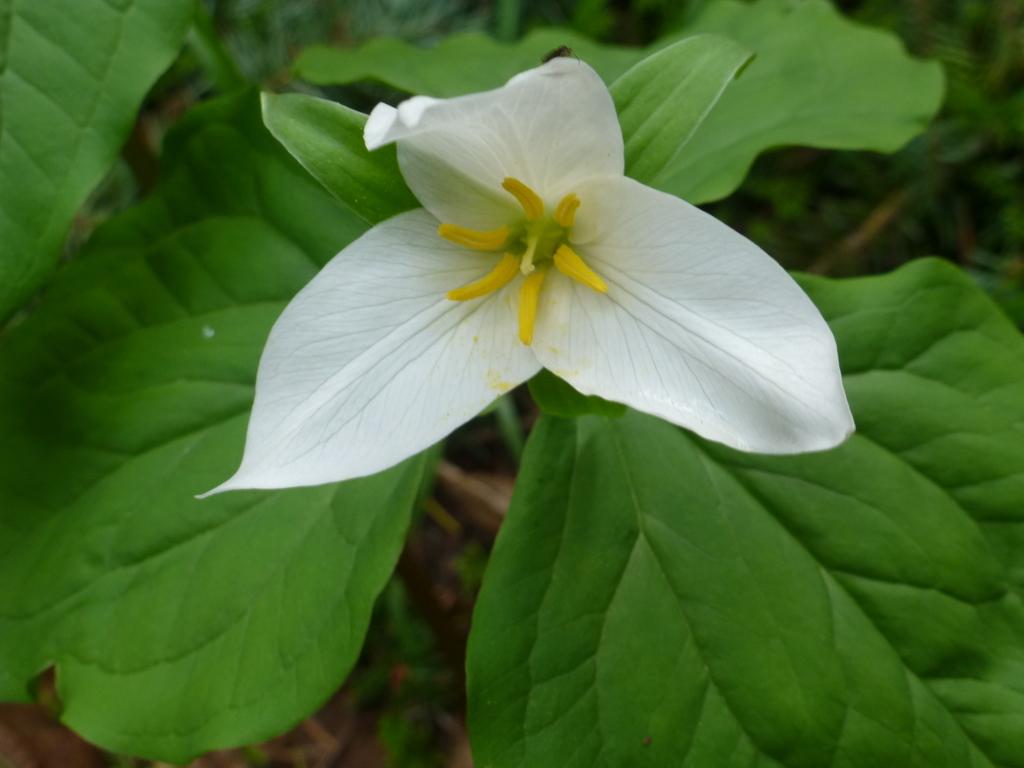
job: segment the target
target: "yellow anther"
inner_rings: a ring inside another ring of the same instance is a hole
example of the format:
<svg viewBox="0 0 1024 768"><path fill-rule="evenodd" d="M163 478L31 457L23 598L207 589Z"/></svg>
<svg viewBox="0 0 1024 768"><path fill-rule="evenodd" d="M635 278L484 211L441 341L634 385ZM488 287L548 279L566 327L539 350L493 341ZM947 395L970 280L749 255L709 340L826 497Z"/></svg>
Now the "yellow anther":
<svg viewBox="0 0 1024 768"><path fill-rule="evenodd" d="M520 180L512 177L506 177L502 183L502 187L516 198L524 210L528 221L537 220L544 212L544 203L538 194Z"/></svg>
<svg viewBox="0 0 1024 768"><path fill-rule="evenodd" d="M528 345L532 343L540 293L546 274L546 268L539 268L527 275L520 289L519 304L519 338L523 344Z"/></svg>
<svg viewBox="0 0 1024 768"><path fill-rule="evenodd" d="M519 270L519 258L512 254L506 253L495 267L485 276L464 286L451 290L446 294L448 299L455 301L464 301L481 297L496 291L508 284L516 275Z"/></svg>
<svg viewBox="0 0 1024 768"><path fill-rule="evenodd" d="M510 232L509 228L504 225L496 229L486 231L476 230L452 224L442 223L438 228L438 235L454 243L474 250L489 251L495 251L503 247L508 239Z"/></svg>
<svg viewBox="0 0 1024 768"><path fill-rule="evenodd" d="M555 265L560 272L600 293L605 293L609 290L604 280L587 265L579 255L566 245L562 244L555 252L553 259Z"/></svg>
<svg viewBox="0 0 1024 768"><path fill-rule="evenodd" d="M580 205L580 200L574 193L570 193L563 197L556 207L553 217L557 224L566 229L570 228L574 222L576 212Z"/></svg>

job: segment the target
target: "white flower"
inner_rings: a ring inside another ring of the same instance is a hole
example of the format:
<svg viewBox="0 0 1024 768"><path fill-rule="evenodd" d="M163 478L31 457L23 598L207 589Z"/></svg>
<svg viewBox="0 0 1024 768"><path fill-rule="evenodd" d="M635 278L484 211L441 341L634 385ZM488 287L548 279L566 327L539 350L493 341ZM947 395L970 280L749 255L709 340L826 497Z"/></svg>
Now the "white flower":
<svg viewBox="0 0 1024 768"><path fill-rule="evenodd" d="M339 253L292 301L274 327L261 359L244 458L238 473L216 490L313 485L376 473L435 443L472 417L496 397L547 368L583 392L627 404L736 448L767 453L793 453L835 447L854 427L843 390L833 336L816 308L781 267L752 243L701 210L624 176L623 140L610 94L592 68L572 58L560 58L513 78L503 88L453 99L411 98L396 109L381 103L372 111L364 131L369 150L397 142L401 173L423 206L379 224Z"/></svg>

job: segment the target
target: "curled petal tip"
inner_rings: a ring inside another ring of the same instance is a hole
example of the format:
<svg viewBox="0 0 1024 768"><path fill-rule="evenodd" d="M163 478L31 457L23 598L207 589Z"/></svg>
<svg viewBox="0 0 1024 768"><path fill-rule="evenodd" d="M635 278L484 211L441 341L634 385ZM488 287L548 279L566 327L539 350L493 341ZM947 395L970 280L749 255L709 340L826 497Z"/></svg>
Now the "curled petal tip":
<svg viewBox="0 0 1024 768"><path fill-rule="evenodd" d="M437 100L429 97L415 96L403 102L396 108L383 103L377 104L371 112L364 127L364 142L368 150L373 150L407 137L409 133L417 128L424 114Z"/></svg>
<svg viewBox="0 0 1024 768"><path fill-rule="evenodd" d="M397 117L398 113L395 108L383 103L379 103L373 109L367 119L364 129L364 142L368 150L374 150L389 143L388 134Z"/></svg>

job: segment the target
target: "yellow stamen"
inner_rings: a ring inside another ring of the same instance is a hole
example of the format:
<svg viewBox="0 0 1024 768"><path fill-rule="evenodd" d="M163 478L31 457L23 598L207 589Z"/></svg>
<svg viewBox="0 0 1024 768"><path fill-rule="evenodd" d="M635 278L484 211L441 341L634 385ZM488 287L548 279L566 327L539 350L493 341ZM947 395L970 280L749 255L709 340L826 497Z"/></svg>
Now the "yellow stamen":
<svg viewBox="0 0 1024 768"><path fill-rule="evenodd" d="M492 271L483 277L464 286L451 290L446 294L448 299L455 301L464 301L481 297L498 290L506 285L514 278L519 270L519 258L512 254L506 253Z"/></svg>
<svg viewBox="0 0 1024 768"><path fill-rule="evenodd" d="M508 226L503 225L497 229L486 231L476 230L452 224L443 223L438 228L438 235L452 242L474 250L493 251L500 249L506 242L510 233Z"/></svg>
<svg viewBox="0 0 1024 768"><path fill-rule="evenodd" d="M580 205L580 200L574 193L570 193L563 197L556 207L553 217L557 224L567 229L574 224L575 216L576 212Z"/></svg>
<svg viewBox="0 0 1024 768"><path fill-rule="evenodd" d="M520 180L512 177L506 177L502 183L502 187L514 196L523 208L528 221L534 221L544 213L544 203L538 194Z"/></svg>
<svg viewBox="0 0 1024 768"><path fill-rule="evenodd" d="M547 270L542 268L531 272L524 280L520 289L519 306L519 338L524 345L530 345L533 339L535 322L537 313L540 293Z"/></svg>
<svg viewBox="0 0 1024 768"><path fill-rule="evenodd" d="M600 293L606 293L608 290L606 282L586 264L580 256L567 246L563 244L556 251L554 255L554 263L558 270L567 276Z"/></svg>

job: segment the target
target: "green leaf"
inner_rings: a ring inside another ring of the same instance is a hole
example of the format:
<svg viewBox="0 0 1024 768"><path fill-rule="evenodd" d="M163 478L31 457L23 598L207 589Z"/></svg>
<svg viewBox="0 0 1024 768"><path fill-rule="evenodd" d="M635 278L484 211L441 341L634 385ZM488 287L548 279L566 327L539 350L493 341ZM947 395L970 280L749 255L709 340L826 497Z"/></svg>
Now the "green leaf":
<svg viewBox="0 0 1024 768"><path fill-rule="evenodd" d="M712 2L686 33L711 33L725 36L755 51L755 58L723 96L672 165L657 178L655 186L696 203L723 198L739 187L758 153L777 147L798 145L831 149L895 151L924 129L941 106L945 82L940 64L911 59L896 36L846 20L825 0L761 0L753 5L732 0Z"/></svg>
<svg viewBox="0 0 1024 768"><path fill-rule="evenodd" d="M292 64L295 76L317 85L336 85L368 80L378 81L408 93L447 97L499 87L517 73L540 65L544 56L562 46L569 46L575 55L595 68L607 82L613 81L642 57L640 49L600 45L572 31L542 28L533 31L515 43L504 43L477 32L452 35L431 48L422 47L391 38L376 38L359 47L348 49L318 45L306 48Z"/></svg>
<svg viewBox="0 0 1024 768"><path fill-rule="evenodd" d="M274 95L263 94L263 118L268 129L295 158L328 190L364 220L374 223L404 211L419 207L419 203L408 189L398 169L395 146L389 146L370 152L364 147L363 132L366 115L331 101L299 94Z"/></svg>
<svg viewBox="0 0 1024 768"><path fill-rule="evenodd" d="M231 475L240 457L258 358L270 326L286 303L334 253L363 231L363 226L328 196L263 130L255 92L211 102L193 110L167 139L163 180L148 201L101 227L79 258L61 271L38 308L0 342L0 671L0 695L24 699L31 678L55 662L65 722L107 749L180 763L205 750L263 740L306 716L337 688L356 659L376 597L398 556L426 462L418 457L383 474L338 485L277 492L230 493L202 501L192 498Z"/></svg>
<svg viewBox="0 0 1024 768"><path fill-rule="evenodd" d="M751 58L751 52L726 38L713 35L696 35L682 40L642 60L610 85L625 140L626 169L629 176L645 183L654 183L672 164L673 157L691 137L743 65Z"/></svg>
<svg viewBox="0 0 1024 768"><path fill-rule="evenodd" d="M192 18L195 0L32 0L28 2L0 0L0 322L7 317L38 288L56 263L75 212L112 164L129 132L146 91L177 54Z"/></svg>
<svg viewBox="0 0 1024 768"><path fill-rule="evenodd" d="M605 400L599 397L580 393L567 382L549 371L543 370L528 382L529 391L536 404L546 413L557 417L569 418L591 414L615 417L625 415L626 405Z"/></svg>
<svg viewBox="0 0 1024 768"><path fill-rule="evenodd" d="M736 765L870 768L1014 768L1024 765L1024 506L1024 341L1014 327L966 277L944 263L922 260L886 277L831 282L809 277L803 282L836 333L858 432L842 448L790 458L744 454L702 441L651 417L543 419L530 437L509 516L500 533L474 616L468 662L471 732L477 764L486 767Z"/></svg>

